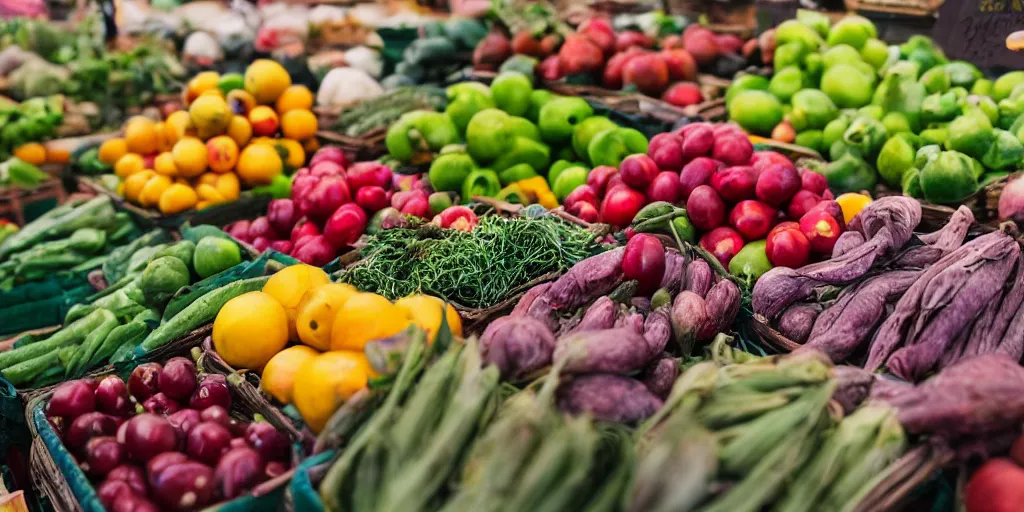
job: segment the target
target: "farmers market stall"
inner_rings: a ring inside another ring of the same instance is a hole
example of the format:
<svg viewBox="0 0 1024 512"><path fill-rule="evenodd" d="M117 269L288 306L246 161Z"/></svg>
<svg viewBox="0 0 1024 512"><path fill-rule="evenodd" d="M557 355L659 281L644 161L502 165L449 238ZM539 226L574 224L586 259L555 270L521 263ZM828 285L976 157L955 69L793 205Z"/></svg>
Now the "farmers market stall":
<svg viewBox="0 0 1024 512"><path fill-rule="evenodd" d="M907 37L860 15L722 3L704 14L685 2L666 13L623 2L572 6L496 1L480 20L400 2L337 6L300 3L114 2L102 18L84 2L68 23L18 17L0 23L0 126L0 337L0 505L19 511L359 510L364 511L558 510L619 511L1018 511L1024 498L1024 234L1024 71L989 68L950 58L943 38ZM777 26L754 29L754 24L791 11Z"/></svg>

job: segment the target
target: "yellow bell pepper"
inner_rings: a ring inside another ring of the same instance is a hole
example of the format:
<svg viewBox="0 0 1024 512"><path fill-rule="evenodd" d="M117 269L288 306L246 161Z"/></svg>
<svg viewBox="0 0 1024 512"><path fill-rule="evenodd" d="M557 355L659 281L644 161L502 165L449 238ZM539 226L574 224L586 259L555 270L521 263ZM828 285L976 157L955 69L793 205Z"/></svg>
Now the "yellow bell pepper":
<svg viewBox="0 0 1024 512"><path fill-rule="evenodd" d="M532 202L539 204L548 209L553 209L559 206L557 199L551 190L546 179L542 175L528 179L519 181L515 183L519 188L522 193L529 197Z"/></svg>

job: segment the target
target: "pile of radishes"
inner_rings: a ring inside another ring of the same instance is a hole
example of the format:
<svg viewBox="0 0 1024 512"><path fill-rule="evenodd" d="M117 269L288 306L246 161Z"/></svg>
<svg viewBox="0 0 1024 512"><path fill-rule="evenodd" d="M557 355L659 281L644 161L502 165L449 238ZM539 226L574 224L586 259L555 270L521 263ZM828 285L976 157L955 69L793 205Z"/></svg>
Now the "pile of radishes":
<svg viewBox="0 0 1024 512"><path fill-rule="evenodd" d="M246 494L259 484L286 472L289 466L289 439L268 423L238 421L230 417L231 393L224 375L197 376L195 365L188 358L176 357L163 364L147 363L135 368L126 383L117 376L70 381L57 387L46 406L48 420L85 473L96 483L99 498L107 509L115 511L195 510Z"/></svg>
<svg viewBox="0 0 1024 512"><path fill-rule="evenodd" d="M799 169L785 155L772 151L755 151L746 134L734 124L693 123L673 132L660 134L651 139L647 154L629 155L618 168L603 166L592 169L586 182L569 194L563 204L568 212L590 222L603 222L622 228L627 226L644 205L659 201L685 206L690 223L701 233L700 245L716 256L725 266L749 242L767 239L767 257L773 266L799 267L807 263L813 253L826 257L845 228L841 211L835 203L824 176L806 169Z"/></svg>
<svg viewBox="0 0 1024 512"><path fill-rule="evenodd" d="M251 244L258 250L274 249L311 265L323 266L349 248L365 232L369 217L392 206L402 214L426 217L430 211L425 190L396 191L398 176L394 176L390 168L377 162L350 163L339 147L323 147L313 156L308 166L297 171L291 184L291 199L274 199L268 207L267 214L250 221L243 220L227 226L225 230L237 239Z"/></svg>

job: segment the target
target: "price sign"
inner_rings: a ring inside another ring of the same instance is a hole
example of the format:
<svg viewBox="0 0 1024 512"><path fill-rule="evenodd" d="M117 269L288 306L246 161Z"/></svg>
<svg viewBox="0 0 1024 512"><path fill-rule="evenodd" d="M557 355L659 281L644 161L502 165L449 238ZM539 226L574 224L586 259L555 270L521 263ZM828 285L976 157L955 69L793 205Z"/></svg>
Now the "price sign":
<svg viewBox="0 0 1024 512"><path fill-rule="evenodd" d="M964 60L972 63L981 68L1000 67L1015 69L1024 69L1024 53L1011 51L1006 46L1006 39L1012 32L1024 29L1024 0L946 0L939 12L939 18L934 28L933 36L941 45L951 59Z"/></svg>

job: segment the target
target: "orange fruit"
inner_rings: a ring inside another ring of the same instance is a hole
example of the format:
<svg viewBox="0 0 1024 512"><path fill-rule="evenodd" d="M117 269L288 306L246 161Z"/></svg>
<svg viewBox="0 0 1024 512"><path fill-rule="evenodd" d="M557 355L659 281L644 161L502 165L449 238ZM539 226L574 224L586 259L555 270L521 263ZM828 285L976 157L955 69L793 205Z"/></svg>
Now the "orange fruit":
<svg viewBox="0 0 1024 512"><path fill-rule="evenodd" d="M257 102L253 96L244 90L240 89L229 91L226 98L229 107L233 114L240 116L247 116L251 110L257 106Z"/></svg>
<svg viewBox="0 0 1024 512"><path fill-rule="evenodd" d="M289 110L281 116L280 124L282 133L286 138L296 140L305 140L315 136L318 126L318 122L317 117L309 110L303 109Z"/></svg>
<svg viewBox="0 0 1024 512"><path fill-rule="evenodd" d="M406 312L380 295L369 293L358 293L347 299L334 320L331 335L331 350L347 350L362 351L368 341L389 337L406 329L411 322Z"/></svg>
<svg viewBox="0 0 1024 512"><path fill-rule="evenodd" d="M128 151L140 154L147 154L156 152L158 149L159 140L156 130L156 123L148 118L136 117L131 120L126 124L125 131L125 139Z"/></svg>
<svg viewBox="0 0 1024 512"><path fill-rule="evenodd" d="M257 102L263 105L273 104L291 84L291 78L287 71L281 64L269 59L257 59L249 65L244 75L244 89L253 96Z"/></svg>
<svg viewBox="0 0 1024 512"><path fill-rule="evenodd" d="M237 163L239 154L239 149L237 143L230 137L226 135L222 135L213 138L208 141L206 145L208 150L208 160L210 169L219 173L225 173L234 169Z"/></svg>
<svg viewBox="0 0 1024 512"><path fill-rule="evenodd" d="M148 170L143 170L127 177L123 182L124 187L122 191L123 196L129 201L138 204L140 195L144 187L152 177L156 175L154 171Z"/></svg>
<svg viewBox="0 0 1024 512"><path fill-rule="evenodd" d="M161 212L166 215L176 214L194 207L197 205L198 199L196 192L186 184L178 183L174 183L164 190L158 201L158 207Z"/></svg>
<svg viewBox="0 0 1024 512"><path fill-rule="evenodd" d="M318 139L314 137L309 139L302 142L303 148L306 154L312 154L316 152L321 147L320 143Z"/></svg>
<svg viewBox="0 0 1024 512"><path fill-rule="evenodd" d="M145 169L144 161L141 155L134 153L127 153L117 160L114 166L114 173L119 177L123 179L129 176Z"/></svg>
<svg viewBox="0 0 1024 512"><path fill-rule="evenodd" d="M203 93L211 89L216 89L221 76L216 71L205 71L197 74L189 81L185 90L184 99L186 105L190 104Z"/></svg>
<svg viewBox="0 0 1024 512"><path fill-rule="evenodd" d="M107 165L112 166L123 156L128 152L126 141L122 138L114 138L103 142L98 149L98 159L103 163Z"/></svg>
<svg viewBox="0 0 1024 512"><path fill-rule="evenodd" d="M166 152L161 153L155 158L153 167L156 173L170 177L177 177L178 173L177 166L175 165L172 153L164 151Z"/></svg>
<svg viewBox="0 0 1024 512"><path fill-rule="evenodd" d="M218 192L228 201L238 200L240 193L240 183L237 174L233 172L230 172L217 175L217 179L214 185Z"/></svg>
<svg viewBox="0 0 1024 512"><path fill-rule="evenodd" d="M292 400L292 389L300 367L320 354L317 351L304 345L298 345L287 348L273 356L266 364L261 376L260 389L283 404L290 404Z"/></svg>
<svg viewBox="0 0 1024 512"><path fill-rule="evenodd" d="M196 99L189 107L189 115L199 137L204 140L225 133L233 115L224 99L216 95L203 95Z"/></svg>
<svg viewBox="0 0 1024 512"><path fill-rule="evenodd" d="M198 138L192 137L185 137L176 143L172 150L173 159L180 176L188 178L194 177L200 175L207 169L208 163L208 151L205 145Z"/></svg>
<svg viewBox="0 0 1024 512"><path fill-rule="evenodd" d="M307 291L321 285L330 283L330 279L327 273L318 267L305 264L297 264L285 268L271 276L261 291L271 295L285 308L289 321L289 328L290 340L299 341L295 323L299 304Z"/></svg>
<svg viewBox="0 0 1024 512"><path fill-rule="evenodd" d="M414 295L396 300L395 305L406 312L413 323L426 331L432 343L442 325L442 311L452 334L458 337L462 336L461 319L454 307L439 298L426 295Z"/></svg>
<svg viewBox="0 0 1024 512"><path fill-rule="evenodd" d="M273 178L283 172L283 162L273 146L260 144L251 144L241 151L236 169L239 176L247 185L253 186L269 184Z"/></svg>
<svg viewBox="0 0 1024 512"><path fill-rule="evenodd" d="M289 111L297 109L311 109L313 105L314 99L312 92L304 85L292 85L285 89L277 100L275 105L277 113L283 114Z"/></svg>
<svg viewBox="0 0 1024 512"><path fill-rule="evenodd" d="M285 150L287 154L284 161L286 167L293 169L298 169L305 165L306 159L306 155L305 151L300 143L291 139L279 139L277 142L279 146Z"/></svg>
<svg viewBox="0 0 1024 512"><path fill-rule="evenodd" d="M270 136L276 134L279 126L279 120L276 112L270 107L261 105L254 108L250 111L248 118L254 134L258 136Z"/></svg>
<svg viewBox="0 0 1024 512"><path fill-rule="evenodd" d="M367 386L369 379L378 377L370 366L364 353L352 351L331 351L319 355L303 363L296 372L292 395L292 400L305 421L314 432L320 432L326 425L332 414L347 400L357 392Z"/></svg>
<svg viewBox="0 0 1024 512"><path fill-rule="evenodd" d="M237 369L246 368L258 370L263 368L273 356L285 348L288 337L288 320L283 306L267 293L256 291L243 294L228 301L219 311L214 321L212 336L214 346L217 352L228 364Z"/></svg>
<svg viewBox="0 0 1024 512"><path fill-rule="evenodd" d="M232 117L227 130L227 135L233 139L239 147L243 147L248 143L252 136L252 127L247 118L241 115L236 115Z"/></svg>
<svg viewBox="0 0 1024 512"><path fill-rule="evenodd" d="M45 147L41 144L37 142L32 142L21 145L14 150L14 156L27 163L38 166L46 163L46 157L47 153Z"/></svg>
<svg viewBox="0 0 1024 512"><path fill-rule="evenodd" d="M173 185L172 179L166 176L156 174L150 178L143 187L139 195L139 204L146 208L157 206L164 192Z"/></svg>
<svg viewBox="0 0 1024 512"><path fill-rule="evenodd" d="M192 135L194 130L191 119L188 111L181 110L171 113L164 122L164 139L170 148L181 139L188 135Z"/></svg>

